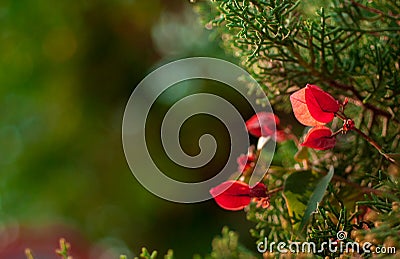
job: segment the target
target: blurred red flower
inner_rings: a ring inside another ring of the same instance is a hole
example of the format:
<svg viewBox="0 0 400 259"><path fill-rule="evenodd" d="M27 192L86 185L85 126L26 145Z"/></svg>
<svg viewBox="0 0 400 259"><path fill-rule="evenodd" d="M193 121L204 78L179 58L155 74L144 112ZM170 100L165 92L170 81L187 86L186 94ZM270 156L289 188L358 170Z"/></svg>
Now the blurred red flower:
<svg viewBox="0 0 400 259"><path fill-rule="evenodd" d="M248 154L242 154L237 158L238 168L238 172L242 172L243 173L247 172L254 167L254 162L256 161L256 157L254 153L250 151Z"/></svg>
<svg viewBox="0 0 400 259"><path fill-rule="evenodd" d="M259 112L254 115L248 120L246 122L246 127L249 133L258 138L271 136L275 138L275 141L280 142L286 140L286 133L282 130L279 129L280 120L277 116L272 113L268 112Z"/></svg>
<svg viewBox="0 0 400 259"><path fill-rule="evenodd" d="M254 115L248 120L246 122L246 127L249 133L256 137L260 137L263 136L265 137L273 135L275 133L277 125L279 125L280 122L278 117L272 113L268 112L259 112Z"/></svg>

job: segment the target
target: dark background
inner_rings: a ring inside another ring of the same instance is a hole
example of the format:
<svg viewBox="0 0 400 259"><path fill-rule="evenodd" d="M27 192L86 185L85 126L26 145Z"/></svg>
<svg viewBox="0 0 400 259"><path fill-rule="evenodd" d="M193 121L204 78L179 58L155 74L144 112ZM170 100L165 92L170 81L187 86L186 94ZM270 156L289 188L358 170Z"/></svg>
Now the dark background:
<svg viewBox="0 0 400 259"><path fill-rule="evenodd" d="M189 258L196 253L203 255L210 252L212 239L226 225L240 233L241 241L251 249L255 249L248 230L252 224L246 221L244 212L230 212L222 210L212 201L195 204L177 204L163 200L146 191L133 176L127 165L122 148L121 131L124 108L134 87L153 69L169 61L192 56L211 56L233 61L219 47L219 41L200 24L191 4L185 1L97 0L73 1L26 0L1 0L0 5L0 238L0 254L23 255L23 247L29 247L38 255L53 252L60 237L66 237L71 244L76 259L80 252L89 254L90 258L114 258L118 254L138 255L142 246L158 250L162 255L171 247L178 258ZM197 154L198 150L197 142L200 135L208 130L206 125L215 132L219 145L217 160L193 174L172 164L161 155L157 162L168 170L172 177L196 180L211 176L224 163L229 150L225 128L220 122L201 116L182 129L182 146L189 153ZM152 115L155 130L163 113L180 97L193 93L192 83L184 84L155 104ZM225 97L234 95L216 83L195 82L197 91L214 93ZM155 137L149 141L157 154L163 154ZM243 103L242 114L246 119L252 114Z"/></svg>

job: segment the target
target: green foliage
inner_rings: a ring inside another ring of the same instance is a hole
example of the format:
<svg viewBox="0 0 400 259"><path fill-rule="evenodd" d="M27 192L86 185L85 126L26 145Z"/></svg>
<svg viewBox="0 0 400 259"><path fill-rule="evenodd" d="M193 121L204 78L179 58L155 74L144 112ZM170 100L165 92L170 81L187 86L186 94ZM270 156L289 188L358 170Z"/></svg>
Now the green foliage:
<svg viewBox="0 0 400 259"><path fill-rule="evenodd" d="M229 258L236 259L254 259L258 257L238 243L239 237L237 233L228 229L227 227L223 227L221 236L216 236L212 242L212 251L210 254L203 257L197 254L192 257L195 259L202 259L200 258L209 259ZM142 252L139 257L135 257L135 259L157 259L157 251L149 252L146 248L142 248ZM174 259L173 250L168 250L168 253L164 257L164 259Z"/></svg>
<svg viewBox="0 0 400 259"><path fill-rule="evenodd" d="M292 230L291 220L287 211L287 207L286 203L284 199L281 195L275 195L271 197L270 206L268 209L257 208L254 203L251 203L248 209L247 214L247 219L252 222L256 223L255 227L250 230L251 235L255 238L257 243L263 241L266 236L269 240L273 240L277 242L290 240Z"/></svg>
<svg viewBox="0 0 400 259"><path fill-rule="evenodd" d="M356 126L367 132L369 136L379 141L386 152L399 152L399 138L397 133L399 125L399 92L398 87L399 65L398 61L400 41L399 28L395 19L399 9L394 1L381 1L368 4L343 1L334 1L324 4L325 8L319 8L315 5L298 1L238 1L209 1L198 8L205 18L205 23L213 25L223 40L223 45L227 52L241 58L242 64L261 84L275 109L290 113L289 95L307 83L318 84L337 98L350 97L351 104L345 111L356 122ZM367 143L358 137L346 136L340 146L341 151L340 160L359 161L366 157L374 158L362 163L363 169L377 168L375 161L380 159L377 153L366 147ZM220 11L209 21L209 14L203 14L209 8ZM345 162L340 165L345 168L349 165ZM333 162L326 159L327 166ZM336 170L340 173L344 170Z"/></svg>
<svg viewBox="0 0 400 259"><path fill-rule="evenodd" d="M334 171L333 167L331 167L328 173L324 176L320 178L313 190L311 197L308 199L307 206L304 212L303 217L300 223L299 230L302 230L306 225L311 215L315 212L323 198L325 193L332 178L333 177ZM285 190L287 190L287 183L285 186Z"/></svg>
<svg viewBox="0 0 400 259"><path fill-rule="evenodd" d="M258 258L253 253L245 248L239 244L238 239L238 234L230 230L226 227L224 227L220 236L215 237L212 243L212 250L211 254L204 257L206 259L232 258L233 259L243 259L247 258L252 259ZM200 259L201 257L197 255L193 258Z"/></svg>
<svg viewBox="0 0 400 259"><path fill-rule="evenodd" d="M243 67L262 85L274 109L282 113L292 113L288 96L308 83L318 85L338 100L350 99L345 111L345 117L353 119L358 130L350 131L344 135L337 136L337 144L333 150L321 152L299 147L299 139L293 135L290 141L278 145L276 157L264 180L269 189L284 188L285 201L279 191L271 195L271 206L265 211L251 204L247 210L247 218L257 224L251 233L260 242L265 237L276 242L291 240L311 240L318 243L334 238L339 231L349 232L348 240L355 240L353 233L361 233L365 236L372 235L379 238L378 246L386 242L398 247L399 215L398 205L400 194L399 176L400 130L400 63L400 3L394 0L376 1L358 1L336 0L332 1L212 0L198 3L196 8L203 18L203 23L222 39L222 45L226 52L239 58ZM367 220L368 213L379 213L381 225ZM307 235L303 237L291 231L300 225L304 225ZM335 119L330 127L334 131L342 127L341 120ZM324 251L319 256L338 257L342 254ZM293 132L301 132L301 128L291 120ZM328 168L333 169L317 184ZM323 199L315 213L311 213L322 198ZM368 208L366 215L361 208ZM320 177L310 173L315 171ZM360 256L355 254L342 256Z"/></svg>
<svg viewBox="0 0 400 259"><path fill-rule="evenodd" d="M290 211L295 211L299 221L310 216L309 224L305 224L306 239L319 243L335 237L339 231L348 231L348 241L370 241L376 246L393 246L400 250L400 179L400 167L386 160L384 153L399 163L400 145L400 63L400 6L398 0L368 1L339 0L327 1L255 0L204 0L195 5L210 33L199 30L194 38L190 12L181 20L161 20L151 35L142 35L159 16L162 1L94 1L71 4L57 1L55 6L43 2L25 1L5 1L2 6L0 18L4 25L0 42L2 72L0 76L2 112L0 134L0 166L2 173L0 213L4 225L8 219L20 221L47 222L48 217L71 219L91 240L111 236L127 240L138 237L160 243L178 227L169 222L187 219L181 225L190 225L195 218L201 232L204 224L212 225L215 215L196 217L205 208L183 214L179 206L173 207L174 213L165 210L165 204L146 193L141 192L138 183L132 188L131 174L126 167L120 145L120 128L118 123L127 94L145 74L149 64L154 64L155 54L148 48L151 36L162 54L183 51L182 56L217 51L215 45L221 44L226 51L240 60L242 65L261 83L275 110L283 114L291 113L288 96L307 83L317 84L339 100L349 97L346 114L366 136L383 148L379 153L365 138L353 132L338 137L338 145L331 151L321 152L299 147L301 127L289 119L285 123L292 124L293 138L278 145L278 152L264 180L270 191L271 203L268 209L259 208L253 202L246 210L248 220L256 224L250 232L258 242L267 237L274 242L303 239L295 234ZM212 244L213 251L205 258L252 258L257 256L240 245L237 233L224 228L221 236L215 238ZM335 173L326 192L327 178L316 185L317 180L299 176L305 172L319 172L322 176L332 165ZM155 258L158 252L143 249L139 258ZM303 194L285 200L281 192L284 187L285 196L298 189ZM68 258L68 246L63 243L57 253L64 258ZM341 255L324 251L317 256L337 257ZM309 214L315 204L324 195L316 213ZM155 221L159 222L149 236L144 234ZM201 41L203 34L215 44L210 46ZM334 119L331 129L341 128L341 121ZM172 239L178 243L186 238L187 232ZM178 27L175 34L161 32ZM27 258L33 259L32 251L26 250ZM172 249L164 258L173 258ZM123 25L132 26L128 33Z"/></svg>
<svg viewBox="0 0 400 259"><path fill-rule="evenodd" d="M307 83L312 82L330 88L332 94L340 96L344 92L353 94L357 100L388 118L393 116L387 112L387 105L393 109L394 117L398 120L399 112L395 105L399 102L397 85L399 81L398 69L399 44L399 27L396 19L399 8L395 1L380 1L364 5L365 1L359 4L347 1L333 1L323 9L307 2L287 0L281 1L271 1L249 0L245 1L229 0L218 0L209 4L219 11L218 15L211 21L212 25L217 26L224 39L226 50L242 58L243 65L251 71L253 76L261 82L273 103L278 104L281 98L287 99L287 95L294 91L293 87L303 86ZM309 11L316 10L315 14ZM391 10L391 14L387 11L380 10Z"/></svg>
<svg viewBox="0 0 400 259"><path fill-rule="evenodd" d="M59 241L59 248L56 249L55 252L61 259L72 259L72 256L70 256L70 252L69 252L71 247L69 243L63 238L62 237ZM26 249L25 250L25 254L27 259L34 259L34 257L32 251L28 248Z"/></svg>
<svg viewBox="0 0 400 259"><path fill-rule="evenodd" d="M330 181L333 175L333 169L332 167L327 175L322 177L317 173L309 171L298 171L293 173L288 176L285 182L285 188L283 193L288 207L288 212L293 223L293 227L295 231L302 231L305 225L314 211L316 210L324 195ZM304 184L299 184L299 182L304 182Z"/></svg>
<svg viewBox="0 0 400 259"><path fill-rule="evenodd" d="M135 259L156 259L158 254L157 251L154 251L150 253L147 249L148 248L143 247L142 250L141 255L140 253L139 257L135 257ZM164 259L172 259L174 258L173 251L170 249L164 257Z"/></svg>

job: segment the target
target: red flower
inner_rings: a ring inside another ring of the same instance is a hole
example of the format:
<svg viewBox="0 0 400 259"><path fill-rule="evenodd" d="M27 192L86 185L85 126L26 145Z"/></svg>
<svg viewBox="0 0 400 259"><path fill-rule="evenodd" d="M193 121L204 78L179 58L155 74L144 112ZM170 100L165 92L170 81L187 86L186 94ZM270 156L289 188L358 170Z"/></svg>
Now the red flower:
<svg viewBox="0 0 400 259"><path fill-rule="evenodd" d="M259 112L251 117L246 123L246 127L249 133L258 138L263 137L273 136L276 142L281 142L286 140L287 136L284 130L279 129L280 120L277 116L272 113L266 112Z"/></svg>
<svg viewBox="0 0 400 259"><path fill-rule="evenodd" d="M272 113L266 112L259 112L251 117L246 123L246 127L249 133L255 136L255 137L259 137L263 136L266 137L275 134L277 125L279 125L279 118Z"/></svg>
<svg viewBox="0 0 400 259"><path fill-rule="evenodd" d="M330 149L334 147L336 143L336 140L334 136L332 136L332 131L328 128L324 126L316 126L311 129L307 134L305 138L305 141L300 145L320 150L325 150Z"/></svg>
<svg viewBox="0 0 400 259"><path fill-rule="evenodd" d="M293 108L294 114L298 121L303 124L307 126L314 126L323 125L330 122L333 118L335 113L339 111L339 105L338 101L334 99L331 95L325 92L317 86L308 84L307 83L306 87L299 90L294 93L290 96L290 100Z"/></svg>
<svg viewBox="0 0 400 259"><path fill-rule="evenodd" d="M254 167L254 163L256 160L256 156L251 152L250 152L246 155L247 154L242 154L237 158L238 168L238 172L240 172L244 173L248 171L252 168Z"/></svg>
<svg viewBox="0 0 400 259"><path fill-rule="evenodd" d="M233 211L240 210L249 205L252 199L256 200L258 205L262 206L264 208L268 207L269 203L269 198L266 192L267 190L266 186L262 183L258 183L251 189L248 184L240 181L229 180L211 189L210 192L213 197L219 206L227 210L231 210Z"/></svg>

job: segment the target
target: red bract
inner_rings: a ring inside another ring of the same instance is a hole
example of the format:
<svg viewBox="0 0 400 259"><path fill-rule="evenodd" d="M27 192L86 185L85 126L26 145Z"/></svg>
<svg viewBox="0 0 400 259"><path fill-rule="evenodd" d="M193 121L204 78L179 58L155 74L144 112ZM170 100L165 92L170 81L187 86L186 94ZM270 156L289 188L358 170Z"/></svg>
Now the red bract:
<svg viewBox="0 0 400 259"><path fill-rule="evenodd" d="M273 135L276 131L277 124L278 126L279 124L279 118L272 113L268 112L259 112L251 117L246 123L246 127L249 133L255 136L255 137L259 137L263 136L265 137Z"/></svg>
<svg viewBox="0 0 400 259"><path fill-rule="evenodd" d="M335 113L339 110L339 106L338 101L334 99L331 95L325 92L317 86L308 84L307 83L306 87L299 90L294 93L290 97L290 99L295 116L299 122L307 126L314 126L323 125L330 122L333 118Z"/></svg>
<svg viewBox="0 0 400 259"><path fill-rule="evenodd" d="M240 210L247 206L251 202L250 193L250 187L246 184L242 182L238 181L227 181L211 189L210 192L219 206L227 210Z"/></svg>
<svg viewBox="0 0 400 259"><path fill-rule="evenodd" d="M250 153L246 155L244 154L240 155L237 159L238 167L238 171L244 173L251 169L254 165L254 163L256 160L256 158L254 154L252 153Z"/></svg>
<svg viewBox="0 0 400 259"><path fill-rule="evenodd" d="M223 183L211 189L210 192L213 197L219 206L225 209L234 211L243 209L245 207L250 204L252 198L258 198L267 197L265 184L260 183L256 184L253 188L250 188L249 185L243 182L239 181L230 180Z"/></svg>
<svg viewBox="0 0 400 259"><path fill-rule="evenodd" d="M332 131L328 128L324 126L316 126L318 127L313 127L307 134L305 138L305 141L300 145L304 146L319 150L325 150L330 149L334 147L336 143L336 140L334 136L332 136Z"/></svg>

